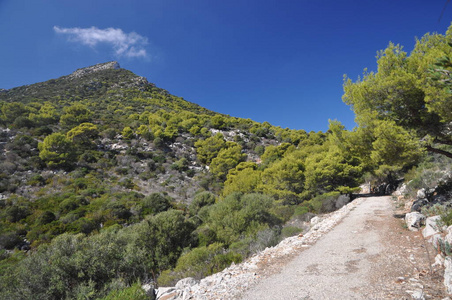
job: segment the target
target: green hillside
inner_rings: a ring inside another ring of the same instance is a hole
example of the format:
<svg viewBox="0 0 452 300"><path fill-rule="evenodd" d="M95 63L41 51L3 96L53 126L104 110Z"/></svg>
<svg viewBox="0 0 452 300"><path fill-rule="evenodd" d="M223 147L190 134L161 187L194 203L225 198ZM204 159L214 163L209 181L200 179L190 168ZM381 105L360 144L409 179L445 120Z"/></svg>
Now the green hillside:
<svg viewBox="0 0 452 300"><path fill-rule="evenodd" d="M349 132L339 121L331 121L328 132L308 132L278 127L213 112L175 96L112 62L77 70L70 75L40 83L0 91L0 299L100 299L119 290L136 289L137 284L152 281L165 286L187 276L202 278L303 230L303 223L315 214L333 211L350 200L349 196L364 180L376 186L383 182L387 184L409 172L409 177L416 178L418 162L442 161L437 156L451 157L450 62L451 48L449 31L444 35L427 35L417 42L411 55L392 44L378 55L378 71L367 73L356 81L345 79L344 100L356 112L358 127Z"/></svg>

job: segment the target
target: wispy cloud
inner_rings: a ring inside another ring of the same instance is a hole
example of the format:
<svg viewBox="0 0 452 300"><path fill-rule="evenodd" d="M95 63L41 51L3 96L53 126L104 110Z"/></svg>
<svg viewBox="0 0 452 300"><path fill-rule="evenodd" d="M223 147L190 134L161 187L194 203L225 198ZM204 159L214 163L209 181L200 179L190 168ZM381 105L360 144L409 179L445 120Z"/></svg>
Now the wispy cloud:
<svg viewBox="0 0 452 300"><path fill-rule="evenodd" d="M69 41L81 43L81 44L93 47L100 43L111 45L114 51L117 56L123 56L131 58L139 57L144 58L148 57L145 47L148 43L148 39L134 32L128 33L123 32L122 29L116 28L112 28L100 29L96 27L84 28L62 28L54 25L54 31L59 34L67 35L69 40Z"/></svg>

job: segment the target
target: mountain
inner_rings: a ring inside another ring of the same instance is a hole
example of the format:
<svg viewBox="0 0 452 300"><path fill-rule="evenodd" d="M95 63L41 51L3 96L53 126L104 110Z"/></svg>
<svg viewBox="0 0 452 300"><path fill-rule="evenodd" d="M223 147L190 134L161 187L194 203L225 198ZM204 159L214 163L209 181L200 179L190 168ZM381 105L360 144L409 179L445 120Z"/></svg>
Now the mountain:
<svg viewBox="0 0 452 300"><path fill-rule="evenodd" d="M127 70L120 68L118 62L109 62L77 70L69 75L43 82L0 91L0 292L0 298L14 299L37 298L53 299L102 297L118 289L132 288L137 281L157 281L161 284L168 284L186 276L203 277L278 242L282 237L301 232L302 221L316 213L334 210L348 201L337 191L348 192L357 186L363 170L360 160L352 155L343 140L344 128L336 122L327 133L288 129L217 113L173 95ZM31 268L37 276L29 277Z"/></svg>
<svg viewBox="0 0 452 300"><path fill-rule="evenodd" d="M166 91L157 87L153 84L149 83L146 78L138 76L127 70L120 68L119 64L113 61L76 70L72 74L40 83L13 88L9 90L2 90L0 93L0 101L4 101L8 102L19 101L24 104L47 101L61 108L74 102L82 100L96 100L95 103L96 108L91 107L94 111L107 109L107 103L121 107L120 102L126 99L136 98L140 97L146 99L145 103L136 103L131 100L128 104L133 107L128 109L132 111L138 111L143 108L143 104L146 104L146 109L153 111L160 109L182 109L197 113L213 114L214 113L197 105L171 95Z"/></svg>

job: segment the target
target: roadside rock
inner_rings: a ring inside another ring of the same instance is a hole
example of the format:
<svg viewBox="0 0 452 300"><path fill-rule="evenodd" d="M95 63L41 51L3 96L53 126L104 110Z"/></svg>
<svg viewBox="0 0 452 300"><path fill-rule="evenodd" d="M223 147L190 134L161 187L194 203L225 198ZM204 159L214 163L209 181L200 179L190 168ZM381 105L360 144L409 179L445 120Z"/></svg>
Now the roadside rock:
<svg viewBox="0 0 452 300"><path fill-rule="evenodd" d="M150 284L145 284L140 287L145 291L149 298L147 299L151 300L155 300L156 298L155 287L153 283L148 283Z"/></svg>
<svg viewBox="0 0 452 300"><path fill-rule="evenodd" d="M421 198L423 199L418 199L414 201L411 208L411 212L420 212L423 206L427 205L429 203L427 199L425 198Z"/></svg>
<svg viewBox="0 0 452 300"><path fill-rule="evenodd" d="M435 263L431 266L434 267L438 266L440 267L444 266L445 260L444 256L441 254L437 254L435 258Z"/></svg>
<svg viewBox="0 0 452 300"><path fill-rule="evenodd" d="M439 225L437 225L441 218L440 216L433 216L426 219L426 225L422 232L423 236L426 238L439 233L440 231Z"/></svg>
<svg viewBox="0 0 452 300"><path fill-rule="evenodd" d="M425 299L423 291L420 289L418 289L416 290L411 293L412 299L423 300Z"/></svg>
<svg viewBox="0 0 452 300"><path fill-rule="evenodd" d="M310 221L311 226L312 225L316 225L318 223L322 220L319 216L317 216L313 217Z"/></svg>
<svg viewBox="0 0 452 300"><path fill-rule="evenodd" d="M452 226L448 226L450 227L447 227L446 232L446 236L444 238L445 242L450 243L448 244L452 245Z"/></svg>
<svg viewBox="0 0 452 300"><path fill-rule="evenodd" d="M422 214L418 212L410 212L412 213L407 213L405 217L405 221L409 230L413 231L417 231L419 230L421 226L425 224L426 217Z"/></svg>
<svg viewBox="0 0 452 300"><path fill-rule="evenodd" d="M399 186L393 194L395 196L402 196L406 194L407 192L407 186L404 182L401 186Z"/></svg>
<svg viewBox="0 0 452 300"><path fill-rule="evenodd" d="M450 257L446 257L444 264L445 268L444 277L444 284L449 294L452 294L452 258Z"/></svg>
<svg viewBox="0 0 452 300"><path fill-rule="evenodd" d="M156 299L163 300L176 299L172 297L177 297L178 293L175 288L176 287L159 287L156 291Z"/></svg>
<svg viewBox="0 0 452 300"><path fill-rule="evenodd" d="M175 288L178 289L185 289L186 287L190 287L195 285L199 282L198 281L191 277L187 277L189 278L186 278L179 280L176 284Z"/></svg>
<svg viewBox="0 0 452 300"><path fill-rule="evenodd" d="M421 199L426 198L426 193L424 188L420 189L417 192L417 199Z"/></svg>

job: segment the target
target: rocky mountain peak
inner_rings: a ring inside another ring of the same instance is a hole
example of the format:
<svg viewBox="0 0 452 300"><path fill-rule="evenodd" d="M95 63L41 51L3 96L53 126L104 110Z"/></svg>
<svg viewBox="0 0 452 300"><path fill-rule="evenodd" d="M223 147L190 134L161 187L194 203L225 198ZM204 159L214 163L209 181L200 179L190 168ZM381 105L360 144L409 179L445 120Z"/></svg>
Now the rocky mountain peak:
<svg viewBox="0 0 452 300"><path fill-rule="evenodd" d="M115 61L111 61L111 62L102 63L87 67L79 69L78 69L68 76L70 79L75 78L79 78L86 75L96 72L109 69L120 69L120 67L119 63Z"/></svg>

